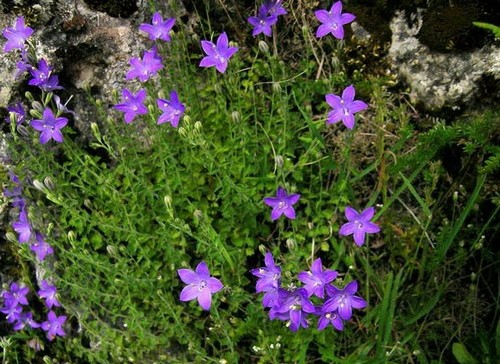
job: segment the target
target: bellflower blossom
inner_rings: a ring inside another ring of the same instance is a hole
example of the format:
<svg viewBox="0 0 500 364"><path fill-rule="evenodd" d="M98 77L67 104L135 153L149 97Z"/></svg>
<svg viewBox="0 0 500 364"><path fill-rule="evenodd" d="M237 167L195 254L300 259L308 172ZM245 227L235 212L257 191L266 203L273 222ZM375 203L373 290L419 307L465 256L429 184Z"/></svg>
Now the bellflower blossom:
<svg viewBox="0 0 500 364"><path fill-rule="evenodd" d="M331 270L324 270L322 265L321 258L317 258L312 264L311 267L311 271L305 271L298 273L298 280L305 284L304 288L305 288L309 296L315 295L320 298L324 298L325 286L329 283L336 279L338 272Z"/></svg>
<svg viewBox="0 0 500 364"><path fill-rule="evenodd" d="M342 121L348 129L353 129L355 121L354 114L367 108L369 106L361 100L354 100L355 94L354 86L351 85L346 87L342 93L342 97L332 94L326 94L326 101L333 109L329 112L326 123L329 124L335 123Z"/></svg>
<svg viewBox="0 0 500 364"><path fill-rule="evenodd" d="M57 316L52 310L48 314L47 320L41 324L41 328L46 331L46 335L49 341L53 341L56 336L65 336L66 334L62 326L63 326L67 318L65 315Z"/></svg>
<svg viewBox="0 0 500 364"><path fill-rule="evenodd" d="M180 102L176 91L172 91L170 94L170 100L162 99L157 99L157 105L163 112L158 119L157 124L161 124L166 122L170 122L173 127L177 127L182 116L185 110L185 106Z"/></svg>
<svg viewBox="0 0 500 364"><path fill-rule="evenodd" d="M127 88L122 91L122 98L123 102L114 106L114 108L124 113L125 121L127 124L133 121L134 118L138 115L144 115L148 113L148 108L144 105L144 101L147 95L144 89L139 90L135 95L131 93Z"/></svg>
<svg viewBox="0 0 500 364"><path fill-rule="evenodd" d="M29 71L33 78L27 84L38 87L44 91L48 92L60 89L62 89L62 87L58 85L59 80L57 75L52 75L53 68L43 59L41 59L38 65L38 68L30 68Z"/></svg>
<svg viewBox="0 0 500 364"><path fill-rule="evenodd" d="M340 39L344 39L344 32L343 25L347 24L351 22L355 19L355 15L348 13L342 13L342 1L338 1L334 3L329 11L325 10L319 10L315 11L315 15L318 20L322 23L318 28L316 33L316 37L319 38L331 33L335 38Z"/></svg>
<svg viewBox="0 0 500 364"><path fill-rule="evenodd" d="M60 116L56 117L50 108L46 107L43 112L43 116L42 119L36 119L32 121L30 125L36 130L40 132L40 143L45 144L52 139L57 142L62 143L63 141L63 136L60 130L65 127L68 123L68 119Z"/></svg>
<svg viewBox="0 0 500 364"><path fill-rule="evenodd" d="M277 188L277 193L276 197L268 197L264 198L264 203L269 206L273 208L271 214L271 218L273 221L276 220L284 214L284 215L290 219L295 219L296 215L293 206L300 198L300 194L292 194L288 195L285 189L281 187Z"/></svg>
<svg viewBox="0 0 500 364"><path fill-rule="evenodd" d="M219 279L210 276L210 273L206 264L204 261L199 263L194 271L190 269L179 269L178 274L180 278L187 286L181 291L180 298L181 301L188 301L197 299L203 310L210 310L212 299L212 294L221 290L223 286Z"/></svg>
<svg viewBox="0 0 500 364"><path fill-rule="evenodd" d="M57 291L56 287L48 283L46 280L42 280L41 284L41 288L38 292L39 297L45 299L45 304L47 308L51 309L53 306L60 307L61 305L59 302L56 297Z"/></svg>
<svg viewBox="0 0 500 364"><path fill-rule="evenodd" d="M199 65L201 67L211 67L215 66L220 73L224 73L227 69L228 63L229 58L233 56L238 50L238 48L230 46L229 45L227 34L224 32L220 34L217 40L217 45L210 41L204 40L201 41L202 48L207 55L201 61Z"/></svg>
<svg viewBox="0 0 500 364"><path fill-rule="evenodd" d="M275 288L279 287L281 276L281 268L275 264L272 254L268 251L265 255L265 267L256 268L251 270L251 274L259 278L258 279L256 285L256 291L257 293L265 291L269 288Z"/></svg>
<svg viewBox="0 0 500 364"><path fill-rule="evenodd" d="M27 325L32 328L39 328L41 325L35 321L34 321L32 312L21 312L18 319L17 318L17 322L14 323L13 330L18 331L24 329Z"/></svg>
<svg viewBox="0 0 500 364"><path fill-rule="evenodd" d="M354 235L354 240L357 246L362 246L365 241L365 237L367 233L377 233L381 230L378 225L370 221L374 217L375 210L372 206L368 208L359 213L353 208L348 205L345 210L345 215L348 220L349 221L340 227L339 234L342 236Z"/></svg>
<svg viewBox="0 0 500 364"><path fill-rule="evenodd" d="M317 325L318 330L322 330L325 329L330 323L336 330L340 331L343 331L344 326L343 321L340 317L337 311L327 312L324 313L321 307L317 310L317 315L319 316L318 323L318 327Z"/></svg>
<svg viewBox="0 0 500 364"><path fill-rule="evenodd" d="M275 16L277 17L281 15L286 15L287 13L286 9L282 6L282 0L265 0L260 9L259 10L261 9L266 11L268 15Z"/></svg>
<svg viewBox="0 0 500 364"><path fill-rule="evenodd" d="M308 314L315 313L316 309L310 300L309 300L307 291L303 288L297 288L291 291L281 290L280 293L280 302L271 309L270 314L271 319L277 318L281 320L288 320L289 329L295 332L301 327L308 328L308 323L306 318Z"/></svg>
<svg viewBox="0 0 500 364"><path fill-rule="evenodd" d="M31 28L26 26L24 21L24 17L22 16L17 18L15 23L12 28L6 27L2 32L3 36L8 40L4 46L3 51L7 53L14 49L24 49L25 45L25 41L33 34L34 30Z"/></svg>
<svg viewBox="0 0 500 364"><path fill-rule="evenodd" d="M18 285L15 281L10 285L9 290L2 291L2 297L4 301L4 307L10 307L24 305L28 305L28 301L26 295L30 292L28 287Z"/></svg>
<svg viewBox="0 0 500 364"><path fill-rule="evenodd" d="M21 102L17 102L15 105L7 107L7 112L8 110L9 114L5 119L6 123L10 123L12 119L16 124L17 125L22 124L26 117L26 111L24 107Z"/></svg>
<svg viewBox="0 0 500 364"><path fill-rule="evenodd" d="M164 20L159 12L154 12L152 19L152 24L143 23L139 26L139 30L141 30L149 34L150 39L154 41L155 40L160 39L164 41L169 42L171 39L169 35L170 30L172 29L175 23L175 19L171 18Z"/></svg>
<svg viewBox="0 0 500 364"><path fill-rule="evenodd" d="M332 285L326 286L327 293L330 298L326 300L322 307L322 314L331 313L338 313L338 316L343 320L349 320L352 316L352 308L359 309L365 308L367 304L365 300L359 296L355 295L358 289L357 281L351 281L342 290Z"/></svg>
<svg viewBox="0 0 500 364"><path fill-rule="evenodd" d="M252 16L248 18L248 22L253 26L252 36L256 36L261 33L263 33L268 37L272 35L271 31L271 27L277 22L278 18L276 15L268 15L268 10L262 6L259 11L257 16Z"/></svg>
<svg viewBox="0 0 500 364"><path fill-rule="evenodd" d="M35 241L30 245L30 249L36 254L37 258L39 261L43 261L47 255L50 255L54 253L53 247L46 242L45 242L44 238L42 234L36 231L35 236Z"/></svg>
<svg viewBox="0 0 500 364"><path fill-rule="evenodd" d="M28 220L27 213L25 209L21 209L19 216L19 220L13 223L12 226L15 231L19 234L18 239L19 242L22 243L28 242L31 238L32 232L31 226Z"/></svg>
<svg viewBox="0 0 500 364"><path fill-rule="evenodd" d="M135 57L131 58L129 62L132 67L128 72L126 76L126 80L131 80L137 78L142 82L146 81L158 72L163 67L162 60L157 51L155 47L149 51L144 52L142 59Z"/></svg>

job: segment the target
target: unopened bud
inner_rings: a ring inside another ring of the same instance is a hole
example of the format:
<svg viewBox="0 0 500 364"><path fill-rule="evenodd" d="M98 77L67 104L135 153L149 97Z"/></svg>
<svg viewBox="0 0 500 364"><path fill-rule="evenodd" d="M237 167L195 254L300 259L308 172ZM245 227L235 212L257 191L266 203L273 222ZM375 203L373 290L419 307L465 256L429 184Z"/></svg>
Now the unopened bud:
<svg viewBox="0 0 500 364"><path fill-rule="evenodd" d="M194 129L199 132L202 130L202 123L200 121L196 121L194 125Z"/></svg>
<svg viewBox="0 0 500 364"><path fill-rule="evenodd" d="M29 91L25 93L25 96L27 100L31 103L35 101L34 100L32 93L31 95L31 91L30 93Z"/></svg>
<svg viewBox="0 0 500 364"><path fill-rule="evenodd" d="M172 207L172 200L171 196L167 195L165 196L164 197L164 203L166 207L166 208L170 210Z"/></svg>
<svg viewBox="0 0 500 364"><path fill-rule="evenodd" d="M55 186L55 185L51 177L50 176L46 176L44 180L44 185L50 190L54 190Z"/></svg>
<svg viewBox="0 0 500 364"><path fill-rule="evenodd" d="M283 167L284 163L284 161L283 156L279 155L278 154L275 158L275 164L277 168L281 169Z"/></svg>
<svg viewBox="0 0 500 364"><path fill-rule="evenodd" d="M6 238L9 242L16 243L18 242L16 237L13 233L9 231L9 232L6 233Z"/></svg>
<svg viewBox="0 0 500 364"><path fill-rule="evenodd" d="M272 84L272 88L274 92L281 92L282 89L280 83L276 82L273 82Z"/></svg>
<svg viewBox="0 0 500 364"><path fill-rule="evenodd" d="M115 246L111 245L107 245L106 248L107 252L110 257L116 258L117 256L117 250Z"/></svg>
<svg viewBox="0 0 500 364"><path fill-rule="evenodd" d="M262 244L260 244L258 248L261 253L261 254L265 255L266 254L268 249Z"/></svg>
<svg viewBox="0 0 500 364"><path fill-rule="evenodd" d="M74 232L75 231L70 230L67 234L68 239L71 243L75 243L76 236Z"/></svg>
<svg viewBox="0 0 500 364"><path fill-rule="evenodd" d="M296 243L294 239L293 239L290 238L286 240L286 244L288 249L290 250L294 250L296 246Z"/></svg>
<svg viewBox="0 0 500 364"><path fill-rule="evenodd" d="M35 179L33 182L33 186L38 190L40 191L44 191L46 187L45 186L43 183L38 180Z"/></svg>
<svg viewBox="0 0 500 364"><path fill-rule="evenodd" d="M30 137L30 133L28 129L23 125L17 125L17 132L22 136L26 137Z"/></svg>
<svg viewBox="0 0 500 364"><path fill-rule="evenodd" d="M241 121L241 116L239 112L237 111L233 111L231 114L231 118L234 123L237 123Z"/></svg>
<svg viewBox="0 0 500 364"><path fill-rule="evenodd" d="M269 47L267 43L265 41L261 40L260 42L259 40L258 46L259 50L265 54L269 54Z"/></svg>
<svg viewBox="0 0 500 364"><path fill-rule="evenodd" d="M194 218L198 219L202 219L203 217L203 212L201 210L197 209L193 212L193 214Z"/></svg>

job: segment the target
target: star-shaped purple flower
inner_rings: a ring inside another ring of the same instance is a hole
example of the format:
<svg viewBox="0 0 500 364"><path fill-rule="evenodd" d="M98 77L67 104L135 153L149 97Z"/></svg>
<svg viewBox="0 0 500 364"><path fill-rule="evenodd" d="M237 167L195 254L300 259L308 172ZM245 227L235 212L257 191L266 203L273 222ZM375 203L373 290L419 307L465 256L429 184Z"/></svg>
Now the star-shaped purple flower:
<svg viewBox="0 0 500 364"><path fill-rule="evenodd" d="M10 306L6 305L0 309L0 313L1 312L5 315L8 322L10 323L14 323L21 318L22 311L22 307L18 305L14 305Z"/></svg>
<svg viewBox="0 0 500 364"><path fill-rule="evenodd" d="M217 45L210 41L204 40L201 41L202 48L207 55L201 61L199 67L211 67L215 66L220 73L224 73L227 68L229 58L233 56L239 49L236 47L230 47L229 44L227 34L224 32L220 34L217 40Z"/></svg>
<svg viewBox="0 0 500 364"><path fill-rule="evenodd" d="M286 9L282 6L282 0L265 0L260 9L259 10L261 9L268 13L268 15L272 15L277 17L281 15L286 15L287 13Z"/></svg>
<svg viewBox="0 0 500 364"><path fill-rule="evenodd" d="M8 290L2 292L2 297L4 301L4 307L10 307L22 305L28 305L28 301L26 297L29 291L29 288L24 286L19 286L16 282L12 282Z"/></svg>
<svg viewBox="0 0 500 364"><path fill-rule="evenodd" d="M5 119L6 123L10 123L12 119L16 124L17 125L22 124L26 117L26 111L24 107L21 102L17 102L15 105L7 107L7 112L8 110L9 114Z"/></svg>
<svg viewBox="0 0 500 364"><path fill-rule="evenodd" d="M352 281L345 286L344 289L340 289L332 285L326 287L327 293L330 298L323 303L322 311L324 314L338 312L339 317L343 320L349 320L352 316L352 309L363 309L367 304L363 298L355 295L358 289L357 281Z"/></svg>
<svg viewBox="0 0 500 364"><path fill-rule="evenodd" d="M30 240L32 233L32 231L30 223L29 224L27 213L25 209L21 209L19 216L19 220L13 223L12 226L15 231L19 234L18 239L19 242L22 243L28 242Z"/></svg>
<svg viewBox="0 0 500 364"><path fill-rule="evenodd" d="M138 115L144 115L148 113L148 108L144 105L144 101L147 95L144 89L139 90L135 95L131 93L127 88L122 91L122 103L115 105L114 108L124 113L125 121L127 124L133 121L134 118Z"/></svg>
<svg viewBox="0 0 500 364"><path fill-rule="evenodd" d="M41 325L35 321L34 321L32 312L24 312L19 315L19 317L13 327L14 330L17 331L24 329L27 325L32 328L39 328Z"/></svg>
<svg viewBox="0 0 500 364"><path fill-rule="evenodd" d="M149 34L150 40L155 40L160 39L169 42L171 39L169 35L170 30L172 29L175 23L175 19L171 18L164 20L159 12L154 12L152 19L152 24L143 23L139 26L139 30L141 30Z"/></svg>
<svg viewBox="0 0 500 364"><path fill-rule="evenodd" d="M36 254L37 258L39 261L43 261L47 255L50 255L54 253L54 251L51 245L46 242L45 241L43 235L40 233L36 232L35 235L35 242L30 245L30 249Z"/></svg>
<svg viewBox="0 0 500 364"><path fill-rule="evenodd" d="M57 292L57 288L53 285L49 284L46 280L42 280L41 284L41 288L38 292L39 297L45 299L45 304L47 308L51 309L53 306L60 307L61 305L57 299L56 296Z"/></svg>
<svg viewBox="0 0 500 364"><path fill-rule="evenodd" d="M268 10L262 6L259 11L257 16L252 16L248 18L248 22L253 26L252 36L256 36L261 33L263 33L268 37L272 35L272 31L271 27L277 22L278 18L276 15L268 15Z"/></svg>
<svg viewBox="0 0 500 364"><path fill-rule="evenodd" d="M132 67L128 72L126 76L126 80L131 80L137 78L142 82L146 81L158 72L163 67L162 60L157 51L155 47L149 51L146 51L143 55L142 59L135 57L131 58L129 62Z"/></svg>
<svg viewBox="0 0 500 364"><path fill-rule="evenodd" d="M41 324L41 328L46 331L46 335L49 341L53 341L56 336L65 336L66 334L62 326L63 326L67 318L65 315L57 316L52 310L48 314L47 320Z"/></svg>
<svg viewBox="0 0 500 364"><path fill-rule="evenodd" d="M275 264L272 254L268 251L265 255L265 267L256 268L250 271L253 275L259 278L256 284L256 292L267 292L268 290L277 288L280 284L281 274L281 268Z"/></svg>
<svg viewBox="0 0 500 364"><path fill-rule="evenodd" d="M44 91L48 92L60 89L62 89L62 87L58 85L59 80L57 75L52 75L53 68L43 59L41 59L38 65L38 68L30 68L29 71L33 78L29 80L28 84L34 86L38 87Z"/></svg>
<svg viewBox="0 0 500 364"><path fill-rule="evenodd" d="M185 106L180 102L176 91L172 91L170 94L170 100L162 99L157 99L157 105L163 112L158 119L157 124L161 124L166 122L170 122L173 127L177 127L180 119L185 111Z"/></svg>
<svg viewBox="0 0 500 364"><path fill-rule="evenodd" d="M370 221L374 216L375 210L372 206L368 208L359 213L353 208L348 205L345 210L345 215L348 220L349 221L340 227L339 234L342 236L354 235L354 240L357 246L362 246L365 241L365 235L368 233L378 233L380 230L379 226L374 223Z"/></svg>
<svg viewBox="0 0 500 364"><path fill-rule="evenodd" d="M321 308L320 308L317 313L319 316L318 323L318 327L317 325L318 330L322 330L325 329L330 323L336 330L340 331L343 331L344 326L343 321L339 316L337 311L323 313Z"/></svg>
<svg viewBox="0 0 500 364"><path fill-rule="evenodd" d="M4 46L3 51L5 52L9 52L14 49L23 49L25 45L25 42L32 34L34 32L32 28L26 26L24 20L23 16L17 18L15 23L13 27L11 28L8 27L3 30L2 35L8 40Z"/></svg>
<svg viewBox="0 0 500 364"><path fill-rule="evenodd" d="M303 288L298 288L291 291L281 290L280 293L280 303L272 308L270 312L270 319L277 318L281 320L289 320L289 329L295 332L301 327L308 328L307 315L311 313L315 313L316 309L308 297L307 291Z"/></svg>
<svg viewBox="0 0 500 364"><path fill-rule="evenodd" d="M45 108L44 110L42 119L36 119L32 121L30 125L37 131L41 132L40 137L40 143L45 144L52 139L57 142L62 143L63 141L63 136L60 130L65 127L68 123L68 119L60 116L56 117L50 108Z"/></svg>
<svg viewBox="0 0 500 364"><path fill-rule="evenodd" d="M194 271L190 269L179 269L178 272L180 278L187 286L182 289L180 296L180 300L185 302L186 301L197 299L203 310L210 310L212 299L212 294L221 290L223 286L219 279L211 277L206 263L202 261L199 263Z"/></svg>
<svg viewBox="0 0 500 364"><path fill-rule="evenodd" d="M336 122L342 121L349 130L354 128L355 119L354 114L367 108L368 106L365 102L358 100L354 100L355 94L355 90L354 86L350 85L343 90L342 97L332 94L326 94L326 102L333 108L328 114L326 124L338 123Z"/></svg>
<svg viewBox="0 0 500 364"><path fill-rule="evenodd" d="M315 11L315 15L318 20L322 23L318 28L316 33L316 37L319 38L331 33L335 38L340 39L344 39L344 32L343 25L347 24L351 22L355 19L355 15L348 13L342 13L342 3L343 2L339 1L334 3L329 11L323 10L319 10Z"/></svg>
<svg viewBox="0 0 500 364"><path fill-rule="evenodd" d="M305 288L309 296L315 295L320 298L324 298L325 285L326 285L336 279L338 272L331 270L327 270L323 271L323 267L322 265L321 258L317 258L312 264L311 267L311 271L305 271L298 273L298 280L305 284L304 288Z"/></svg>
<svg viewBox="0 0 500 364"><path fill-rule="evenodd" d="M283 214L290 219L295 219L296 215L293 206L300 198L300 194L292 194L288 195L285 189L281 187L277 188L277 193L276 197L268 197L264 198L264 203L269 206L273 208L271 215L271 219L274 221L278 219Z"/></svg>

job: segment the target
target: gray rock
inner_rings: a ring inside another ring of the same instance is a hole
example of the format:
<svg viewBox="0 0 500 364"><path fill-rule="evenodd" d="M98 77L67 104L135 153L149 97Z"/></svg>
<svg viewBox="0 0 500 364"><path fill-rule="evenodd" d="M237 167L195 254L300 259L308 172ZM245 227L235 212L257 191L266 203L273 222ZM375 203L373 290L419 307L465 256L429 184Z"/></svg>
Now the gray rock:
<svg viewBox="0 0 500 364"><path fill-rule="evenodd" d="M410 28L407 23L404 12L397 12L391 23L392 41L389 52L393 67L398 76L409 85L411 101L415 103L421 103L426 109L437 110L446 107L456 108L471 102L480 92L480 80L486 76L493 78L496 82L500 81L500 49L498 45L488 45L471 53L441 53L431 52L426 46L422 45L416 37L422 24L422 18L420 13L415 14L415 26ZM500 95L489 95L494 98Z"/></svg>

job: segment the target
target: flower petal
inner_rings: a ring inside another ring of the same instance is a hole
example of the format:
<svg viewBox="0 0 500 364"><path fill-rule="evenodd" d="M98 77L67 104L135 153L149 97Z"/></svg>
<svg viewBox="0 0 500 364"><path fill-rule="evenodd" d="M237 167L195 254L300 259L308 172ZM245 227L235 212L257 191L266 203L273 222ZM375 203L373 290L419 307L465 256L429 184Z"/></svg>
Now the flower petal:
<svg viewBox="0 0 500 364"><path fill-rule="evenodd" d="M187 284L198 284L200 280L199 276L193 270L189 269L179 269L177 272L179 276L182 281L183 282Z"/></svg>
<svg viewBox="0 0 500 364"><path fill-rule="evenodd" d="M202 309L207 310L209 310L211 306L212 296L212 295L209 289L204 289L199 293L198 298L198 302L202 308Z"/></svg>
<svg viewBox="0 0 500 364"><path fill-rule="evenodd" d="M200 292L197 285L189 285L185 287L184 287L182 291L181 290L180 299L182 301L189 301L194 299L198 297L200 293Z"/></svg>

